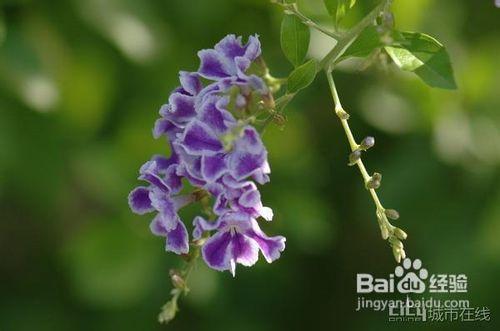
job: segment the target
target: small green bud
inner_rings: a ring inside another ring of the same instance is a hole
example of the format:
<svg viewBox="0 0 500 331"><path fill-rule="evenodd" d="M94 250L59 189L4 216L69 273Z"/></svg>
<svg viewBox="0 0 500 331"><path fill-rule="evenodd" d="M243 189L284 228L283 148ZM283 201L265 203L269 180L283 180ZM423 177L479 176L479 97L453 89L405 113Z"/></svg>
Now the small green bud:
<svg viewBox="0 0 500 331"><path fill-rule="evenodd" d="M400 249L403 249L404 247L403 243L396 237L394 236L390 236L389 239L390 244L394 247L396 247Z"/></svg>
<svg viewBox="0 0 500 331"><path fill-rule="evenodd" d="M186 283L182 276L180 274L178 270L173 269L171 270L170 271L170 276L173 286L178 289L182 290L186 288Z"/></svg>
<svg viewBox="0 0 500 331"><path fill-rule="evenodd" d="M365 185L367 189L376 189L380 187L381 183L382 175L379 173L374 173L371 177L366 183Z"/></svg>
<svg viewBox="0 0 500 331"><path fill-rule="evenodd" d="M176 300L170 300L163 306L159 315L158 316L158 321L161 323L167 323L174 319L178 309Z"/></svg>
<svg viewBox="0 0 500 331"><path fill-rule="evenodd" d="M396 227L395 229L394 227L394 235L398 238L402 240L405 240L407 237L406 231L405 233L402 229Z"/></svg>
<svg viewBox="0 0 500 331"><path fill-rule="evenodd" d="M375 142L375 138L370 136L366 137L365 137L360 144L360 149L365 151L374 146Z"/></svg>
<svg viewBox="0 0 500 331"><path fill-rule="evenodd" d="M355 165L360 159L361 157L361 151L358 149L349 154L349 161L348 165L351 166Z"/></svg>
<svg viewBox="0 0 500 331"><path fill-rule="evenodd" d="M393 249L392 249L394 257L398 264L399 262L400 264L400 262L402 258L402 252L405 252L400 249L394 246L393 245Z"/></svg>
<svg viewBox="0 0 500 331"><path fill-rule="evenodd" d="M400 251L401 259L405 259L406 258L406 254L404 249L401 249Z"/></svg>
<svg viewBox="0 0 500 331"><path fill-rule="evenodd" d="M208 238L201 238L199 239L193 240L192 243L196 246L203 246L207 239Z"/></svg>
<svg viewBox="0 0 500 331"><path fill-rule="evenodd" d="M233 147L233 144L236 139L235 135L232 133L228 133L219 137L224 147L224 150L227 152L231 151Z"/></svg>
<svg viewBox="0 0 500 331"><path fill-rule="evenodd" d="M381 225L380 227L381 233L382 238L385 240L387 240L389 237L389 233L387 227L385 225Z"/></svg>
<svg viewBox="0 0 500 331"><path fill-rule="evenodd" d="M384 214L390 219L395 220L399 219L399 215L400 216L398 211L393 209L385 209Z"/></svg>

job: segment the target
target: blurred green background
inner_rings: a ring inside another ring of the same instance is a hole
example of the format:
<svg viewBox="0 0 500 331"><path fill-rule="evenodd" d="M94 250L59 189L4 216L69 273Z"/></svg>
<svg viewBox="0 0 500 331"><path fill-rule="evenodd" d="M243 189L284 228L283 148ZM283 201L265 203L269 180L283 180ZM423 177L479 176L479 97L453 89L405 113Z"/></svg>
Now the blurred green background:
<svg viewBox="0 0 500 331"><path fill-rule="evenodd" d="M285 130L270 128L264 136L273 170L271 183L262 188L264 202L275 210L275 221L262 227L269 235L280 234L287 236L287 248L281 259L269 266L262 258L254 268L239 267L234 280L229 273L218 273L199 265L191 280L192 293L181 301L180 315L168 327L157 324L156 317L160 307L169 297L168 269L178 264L176 256L163 252L163 240L149 234L149 216L136 216L127 209L127 194L137 183L137 168L154 153L168 153L166 141L154 141L150 133L159 108L177 84L177 71L198 69L197 50L210 47L228 33L261 35L264 56L274 76L285 76L291 69L279 47L280 10L264 0L165 0L161 1L103 0L44 1L10 0L1 2L0 39L0 330L280 330L443 329L468 329L499 326L500 218L499 164L500 160L500 11L492 1L441 0L393 1L397 28L430 33L445 44L453 61L459 91L429 89L414 75L375 65L362 72L347 63L336 76L343 103L352 115L351 124L358 138L374 134L378 143L365 157L370 171L380 171L384 176L380 194L385 207L398 209L403 217L396 223L408 232L407 251L410 257L420 258L430 273L466 273L469 278L469 293L450 297L470 300L472 306L488 306L493 313L490 323L389 323L385 313L356 312L355 273L368 272L383 278L396 267L389 247L380 237L373 206L356 169L347 167L348 145L333 111L329 91L322 75L287 108L288 120ZM329 22L321 0L302 1L304 11L320 22ZM309 54L321 54L331 44L315 32ZM362 1L348 19L353 21L368 9L367 1ZM189 223L197 210L188 209L181 214Z"/></svg>

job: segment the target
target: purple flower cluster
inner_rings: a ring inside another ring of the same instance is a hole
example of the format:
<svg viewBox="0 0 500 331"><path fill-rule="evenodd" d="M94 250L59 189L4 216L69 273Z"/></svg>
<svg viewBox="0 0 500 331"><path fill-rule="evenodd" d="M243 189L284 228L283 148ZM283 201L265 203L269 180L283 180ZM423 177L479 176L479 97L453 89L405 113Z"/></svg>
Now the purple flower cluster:
<svg viewBox="0 0 500 331"><path fill-rule="evenodd" d="M210 221L199 216L194 219L192 238L198 241L206 232L212 235L203 244L202 255L208 266L217 270L230 270L234 276L237 263L247 266L255 265L260 250L269 263L277 259L285 247L285 238L281 236L269 237L262 232L256 220L261 217L270 222L274 214L271 209L263 206L256 183L263 184L269 181L270 168L267 159L267 152L258 133L249 120L255 98L262 98L269 93L267 86L259 76L247 73L261 52L260 43L257 36L251 36L244 46L240 38L229 34L212 48L197 52L201 62L198 72L179 72L181 86L172 92L167 103L160 108L161 117L156 121L153 131L154 138L166 136L170 142L172 152L170 157L155 156L141 167L139 178L149 184L135 188L129 195L129 205L134 212L140 214L156 212L150 228L155 235L166 237L166 250L185 255L189 250L188 230L178 214L178 209L194 201L193 194L181 194L184 179L192 186L209 194L214 200L213 209L216 219Z"/></svg>

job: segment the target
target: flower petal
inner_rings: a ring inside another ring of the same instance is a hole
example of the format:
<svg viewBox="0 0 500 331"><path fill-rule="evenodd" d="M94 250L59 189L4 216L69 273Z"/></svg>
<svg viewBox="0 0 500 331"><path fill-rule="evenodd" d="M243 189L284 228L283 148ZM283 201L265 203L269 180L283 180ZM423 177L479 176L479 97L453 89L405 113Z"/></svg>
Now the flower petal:
<svg viewBox="0 0 500 331"><path fill-rule="evenodd" d="M171 94L169 98L169 103L171 107L170 111L164 116L170 115L168 118L172 120L173 122L181 124L186 123L193 118L196 114L194 104L195 100L194 97L185 95L177 92Z"/></svg>
<svg viewBox="0 0 500 331"><path fill-rule="evenodd" d="M178 165L176 164L171 164L165 171L165 182L166 184L169 188L170 193L174 194L179 192L182 188L182 180L181 182L182 177L177 175L176 169L177 171Z"/></svg>
<svg viewBox="0 0 500 331"><path fill-rule="evenodd" d="M214 46L214 49L229 59L233 59L238 56L243 56L246 50L242 44L241 37L237 37L233 34L231 34L226 36Z"/></svg>
<svg viewBox="0 0 500 331"><path fill-rule="evenodd" d="M252 185L256 185L251 182L252 181L239 181L229 174L227 174L222 177L222 181L224 185L228 186L229 188L238 189L248 186Z"/></svg>
<svg viewBox="0 0 500 331"><path fill-rule="evenodd" d="M180 133L182 131L180 127L170 120L165 118L160 118L156 120L156 121L153 128L153 136L156 140L157 139L164 135L171 139L171 140L175 138L176 134Z"/></svg>
<svg viewBox="0 0 500 331"><path fill-rule="evenodd" d="M241 264L245 266L252 266L257 262L258 258L258 253L259 247L256 241L253 240L240 233L235 232L231 239L231 243L230 247L233 263L231 263L231 273L235 276L235 262Z"/></svg>
<svg viewBox="0 0 500 331"><path fill-rule="evenodd" d="M179 74L179 78L183 89L187 92L192 95L196 95L201 91L203 87L197 73L192 73L184 71L180 71Z"/></svg>
<svg viewBox="0 0 500 331"><path fill-rule="evenodd" d="M167 236L165 235L169 232L168 231L165 227L163 222L162 221L160 216L158 215L156 215L154 219L151 221L150 225L150 229L153 234L157 236Z"/></svg>
<svg viewBox="0 0 500 331"><path fill-rule="evenodd" d="M243 136L235 142L234 152L230 154L229 161L230 174L238 181L243 179L253 174L266 165L267 157L267 153L257 132L254 128L247 126L243 132Z"/></svg>
<svg viewBox="0 0 500 331"><path fill-rule="evenodd" d="M170 230L166 228L164 223L161 219L160 215L157 215L153 220L150 225L150 229L152 233L158 236L166 237L166 251L171 251L177 254L185 254L189 252L188 234L185 225L181 221L177 221L174 228Z"/></svg>
<svg viewBox="0 0 500 331"><path fill-rule="evenodd" d="M229 66L225 61L222 56L220 56L218 52L212 49L206 49L198 52L199 57L201 62L199 67L198 72L202 77L209 79L215 80L226 77L230 76L230 70Z"/></svg>
<svg viewBox="0 0 500 331"><path fill-rule="evenodd" d="M246 126L243 131L243 134L241 138L237 140L236 144L238 149L246 151L253 154L260 154L265 149L258 132L254 128L250 126Z"/></svg>
<svg viewBox="0 0 500 331"><path fill-rule="evenodd" d="M140 215L154 211L153 205L152 207L151 202L149 195L149 189L145 187L140 186L131 191L128 197L129 206L133 212Z"/></svg>
<svg viewBox="0 0 500 331"><path fill-rule="evenodd" d="M151 159L151 161L154 161L159 172L164 174L171 165L179 163L179 158L178 156L173 149L173 147L171 147L172 153L170 157L169 158L165 157L162 155L154 155Z"/></svg>
<svg viewBox="0 0 500 331"><path fill-rule="evenodd" d="M282 236L269 237L262 232L255 219L251 219L251 228L246 230L244 234L249 237L256 241L263 255L268 263L272 262L280 257L281 253L285 248L285 244L286 238Z"/></svg>
<svg viewBox="0 0 500 331"><path fill-rule="evenodd" d="M166 234L167 239L166 242L166 251L170 251L179 254L187 254L189 250L188 234L185 226L183 222L177 221L177 226Z"/></svg>
<svg viewBox="0 0 500 331"><path fill-rule="evenodd" d="M253 35L255 36L250 36L246 46L244 57L252 61L259 57L261 54L261 45L257 35Z"/></svg>
<svg viewBox="0 0 500 331"><path fill-rule="evenodd" d="M214 133L210 129L207 125L197 120L194 120L187 126L182 139L184 147L188 153L195 155L212 155L223 151L223 145Z"/></svg>
<svg viewBox="0 0 500 331"><path fill-rule="evenodd" d="M252 174L262 166L265 160L265 154L253 154L246 152L236 151L231 154L229 160L229 167L231 175L237 179L237 180L241 180Z"/></svg>
<svg viewBox="0 0 500 331"><path fill-rule="evenodd" d="M209 221L200 216L196 216L193 221L193 237L194 239L198 239L202 236L203 232L210 231L217 229L221 226L221 223L219 218L214 222Z"/></svg>
<svg viewBox="0 0 500 331"><path fill-rule="evenodd" d="M162 178L159 175L158 164L154 161L147 161L140 169L140 175L138 179L148 181L152 185L157 188L163 190L164 192L168 192L169 188Z"/></svg>
<svg viewBox="0 0 500 331"><path fill-rule="evenodd" d="M203 258L209 267L213 269L221 271L230 269L231 251L230 252L229 247L231 240L231 236L230 232L226 231L220 231L208 239L202 248L202 254Z"/></svg>
<svg viewBox="0 0 500 331"><path fill-rule="evenodd" d="M219 194L217 196L213 206L213 210L216 215L222 215L226 213L229 210L228 205L228 200L225 194Z"/></svg>
<svg viewBox="0 0 500 331"><path fill-rule="evenodd" d="M238 201L241 206L248 208L252 208L260 204L261 204L261 196L259 191L257 190L255 186L254 186L244 192L240 197Z"/></svg>
<svg viewBox="0 0 500 331"><path fill-rule="evenodd" d="M251 61L249 59L240 56L235 58L235 64L237 71L237 76L240 78L245 79L248 77L245 73L250 66L251 65Z"/></svg>
<svg viewBox="0 0 500 331"><path fill-rule="evenodd" d="M253 179L258 183L262 185L270 181L269 173L270 175L271 171L268 161L266 160L262 166L261 168L260 168L252 174Z"/></svg>
<svg viewBox="0 0 500 331"><path fill-rule="evenodd" d="M226 158L224 154L215 154L217 155L210 156L204 155L201 159L201 171L203 178L209 182L213 182L222 176L227 170L226 162Z"/></svg>
<svg viewBox="0 0 500 331"><path fill-rule="evenodd" d="M199 112L199 118L202 122L206 124L215 132L219 134L225 133L229 128L228 124L236 124L236 121L232 115L227 110L220 108L225 105L219 96L212 95L207 98L201 106Z"/></svg>
<svg viewBox="0 0 500 331"><path fill-rule="evenodd" d="M254 90L262 94L268 93L268 88L263 79L255 75L251 75L247 77L247 79L248 85Z"/></svg>
<svg viewBox="0 0 500 331"><path fill-rule="evenodd" d="M252 182L252 185L248 186L241 195L238 200L238 203L241 209L251 214L251 216L256 218L260 216L266 220L271 221L273 217L273 213L272 209L268 207L264 207L261 201L261 196L256 186Z"/></svg>
<svg viewBox="0 0 500 331"><path fill-rule="evenodd" d="M167 231L171 230L175 227L177 222L179 221L179 217L176 210L175 205L171 199L167 196L165 192L158 190L152 189L149 194L149 197L151 201L151 205L158 211L158 220Z"/></svg>

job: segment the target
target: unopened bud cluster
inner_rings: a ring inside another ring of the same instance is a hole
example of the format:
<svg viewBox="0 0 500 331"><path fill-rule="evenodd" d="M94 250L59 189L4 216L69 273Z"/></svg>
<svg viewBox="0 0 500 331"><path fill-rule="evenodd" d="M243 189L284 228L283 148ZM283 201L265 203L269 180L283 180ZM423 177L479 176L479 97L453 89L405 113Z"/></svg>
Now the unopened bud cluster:
<svg viewBox="0 0 500 331"><path fill-rule="evenodd" d="M399 218L399 214L396 210L392 209L384 209L383 211L379 210L377 212L377 217L378 221L381 231L381 235L383 239L388 241L391 246L395 260L399 263L403 259L407 256L406 255L402 241L407 238L406 232L399 228L394 226L390 223L388 219L392 219L395 220Z"/></svg>
<svg viewBox="0 0 500 331"><path fill-rule="evenodd" d="M349 161L348 165L351 166L356 164L361 158L362 152L367 150L374 146L375 142L375 141L374 137L370 136L364 138L358 146L349 156ZM337 115L342 119L345 119L341 117L342 114L339 114L337 110ZM347 119L348 118L348 114L344 111L345 114L347 114L347 118L344 118Z"/></svg>

